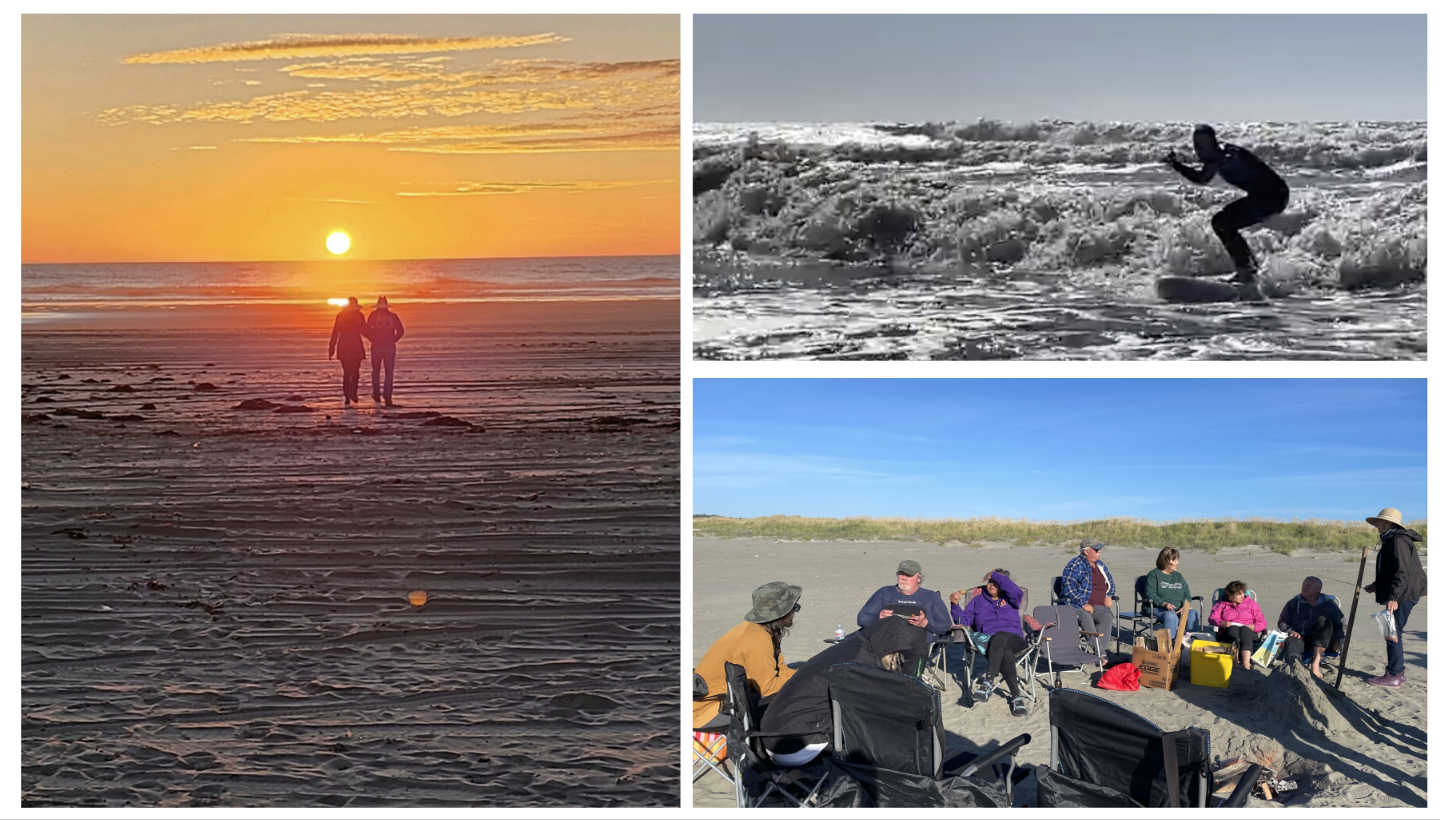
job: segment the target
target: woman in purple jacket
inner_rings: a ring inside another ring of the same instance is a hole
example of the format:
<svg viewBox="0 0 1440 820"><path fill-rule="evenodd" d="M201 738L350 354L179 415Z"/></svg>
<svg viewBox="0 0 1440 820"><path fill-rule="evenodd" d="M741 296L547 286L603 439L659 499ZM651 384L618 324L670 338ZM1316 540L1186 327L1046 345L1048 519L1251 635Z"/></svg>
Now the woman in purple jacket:
<svg viewBox="0 0 1440 820"><path fill-rule="evenodd" d="M1008 576L1008 571L995 569L985 575L983 594L976 595L964 609L960 605L963 593L957 592L951 595L951 614L955 621L989 637L986 653L987 671L972 693L975 702L986 702L995 688L994 674L997 669L1004 678L1010 693L1010 710L1013 716L1022 717L1028 714L1019 689L1016 667L1016 654L1027 646L1021 621L1022 591Z"/></svg>

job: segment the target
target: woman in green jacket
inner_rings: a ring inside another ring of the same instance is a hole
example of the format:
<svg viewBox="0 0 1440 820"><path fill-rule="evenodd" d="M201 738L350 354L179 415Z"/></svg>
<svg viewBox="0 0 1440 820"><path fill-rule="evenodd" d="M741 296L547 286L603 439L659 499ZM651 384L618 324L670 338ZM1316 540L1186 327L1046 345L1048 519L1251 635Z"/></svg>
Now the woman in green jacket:
<svg viewBox="0 0 1440 820"><path fill-rule="evenodd" d="M1179 622L1179 612L1190 598L1190 590L1183 576L1178 571L1179 551L1172 547L1167 547L1160 552L1154 569L1147 575L1145 598L1154 604L1151 612L1171 634L1172 640L1177 637ZM1200 631L1199 611L1191 609L1186 624L1186 632Z"/></svg>

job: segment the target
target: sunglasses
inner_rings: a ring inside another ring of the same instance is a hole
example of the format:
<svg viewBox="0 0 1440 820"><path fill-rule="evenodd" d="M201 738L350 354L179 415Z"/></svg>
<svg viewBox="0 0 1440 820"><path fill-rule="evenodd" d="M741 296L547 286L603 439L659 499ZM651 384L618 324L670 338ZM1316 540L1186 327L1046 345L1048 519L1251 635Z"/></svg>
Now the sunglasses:
<svg viewBox="0 0 1440 820"><path fill-rule="evenodd" d="M795 603L792 612L798 613L801 609L801 603Z"/></svg>

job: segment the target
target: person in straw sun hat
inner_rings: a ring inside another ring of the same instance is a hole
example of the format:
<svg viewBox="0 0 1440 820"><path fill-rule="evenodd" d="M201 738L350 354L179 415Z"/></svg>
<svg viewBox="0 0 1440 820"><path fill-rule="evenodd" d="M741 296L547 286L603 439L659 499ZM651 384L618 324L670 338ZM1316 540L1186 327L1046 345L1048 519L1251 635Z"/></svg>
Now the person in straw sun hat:
<svg viewBox="0 0 1440 820"><path fill-rule="evenodd" d="M1394 619L1395 635L1388 640L1385 675L1367 679L1368 684L1386 688L1399 688L1405 684L1402 632L1410 613L1426 591L1427 577L1419 559L1415 543L1423 540L1419 532L1403 527L1401 512L1393 508L1385 508L1375 516L1365 519L1380 532L1381 547L1377 555L1375 580L1363 589L1375 594L1376 602L1385 606Z"/></svg>
<svg viewBox="0 0 1440 820"><path fill-rule="evenodd" d="M752 594L752 607L741 622L712 644L694 671L705 683L706 697L693 701L694 727L703 726L717 715L726 693L725 662L744 665L748 682L757 689L762 699L774 696L796 671L788 667L781 651L781 641L787 636L800 607L801 587L775 580L756 589Z"/></svg>

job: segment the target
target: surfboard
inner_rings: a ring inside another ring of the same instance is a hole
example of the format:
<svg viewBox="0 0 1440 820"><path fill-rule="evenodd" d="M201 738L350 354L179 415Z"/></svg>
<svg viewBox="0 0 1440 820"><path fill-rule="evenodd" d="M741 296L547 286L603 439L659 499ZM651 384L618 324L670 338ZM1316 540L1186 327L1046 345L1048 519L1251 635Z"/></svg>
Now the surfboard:
<svg viewBox="0 0 1440 820"><path fill-rule="evenodd" d="M1238 285L1228 282L1206 280L1189 277L1162 277L1157 282L1156 287L1157 293L1161 299L1172 302L1193 303L1204 303L1238 301L1243 299L1241 289Z"/></svg>

